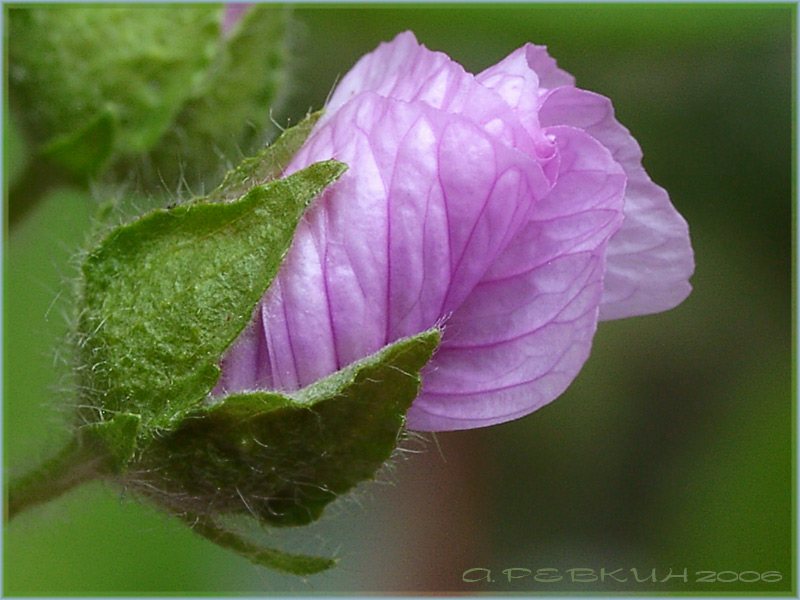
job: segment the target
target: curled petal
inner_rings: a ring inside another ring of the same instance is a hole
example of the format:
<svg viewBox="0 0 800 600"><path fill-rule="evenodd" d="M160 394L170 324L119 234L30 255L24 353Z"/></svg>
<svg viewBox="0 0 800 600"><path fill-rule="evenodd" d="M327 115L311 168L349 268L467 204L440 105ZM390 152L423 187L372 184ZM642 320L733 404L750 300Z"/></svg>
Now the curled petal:
<svg viewBox="0 0 800 600"><path fill-rule="evenodd" d="M538 113L540 96L556 85L574 85L574 77L557 68L555 60L548 55L545 47L528 44L515 51L498 63L478 74L475 79L484 86L497 92L518 115L523 124L531 131L538 131L540 127Z"/></svg>
<svg viewBox="0 0 800 600"><path fill-rule="evenodd" d="M420 430L446 430L486 426L522 416L557 398L575 377L588 355L595 330L602 289L606 243L621 225L625 175L604 147L580 130L558 126L547 131L556 139L561 157L557 183L548 196L535 205L526 224L465 301L448 319L442 344L424 372L422 393L408 413L408 428Z"/></svg>
<svg viewBox="0 0 800 600"><path fill-rule="evenodd" d="M695 268L686 222L671 204L666 191L652 182L641 165L642 154L638 144L625 127L616 121L610 101L603 96L575 88L573 77L559 69L544 47L529 45L514 52L501 62L480 74L478 79L499 93L518 113L522 122L527 125L535 118L537 126L568 125L585 131L601 142L624 169L628 180L625 202L625 222L620 230L609 243L600 318L606 320L663 311L675 306L684 300L691 290L688 281Z"/></svg>
<svg viewBox="0 0 800 600"><path fill-rule="evenodd" d="M608 245L606 272L600 318L606 320L664 311L681 303L692 290L688 281L694 270L694 260L686 222L671 203L665 190L651 181L641 164L642 153L638 144L625 127L616 121L611 103L606 97L568 86L552 90L544 97L539 115L543 125L568 125L581 128L605 145L624 169L628 179L625 201L625 220L622 227Z"/></svg>
<svg viewBox="0 0 800 600"><path fill-rule="evenodd" d="M528 65L537 73L542 87L548 89L563 86L574 86L575 82L575 78L570 74L557 67L556 61L548 54L546 46L539 46L531 44L525 44L524 49Z"/></svg>

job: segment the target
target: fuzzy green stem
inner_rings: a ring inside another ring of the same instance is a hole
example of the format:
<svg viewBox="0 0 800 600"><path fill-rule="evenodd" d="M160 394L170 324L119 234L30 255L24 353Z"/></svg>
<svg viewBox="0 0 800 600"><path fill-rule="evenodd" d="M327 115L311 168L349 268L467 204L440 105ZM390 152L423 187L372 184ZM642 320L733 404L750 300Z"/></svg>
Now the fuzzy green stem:
<svg viewBox="0 0 800 600"><path fill-rule="evenodd" d="M11 481L8 486L7 520L11 519L19 512L54 499L75 487L102 476L105 471L104 466L107 462L107 457L99 456L95 449L80 444L74 439L58 454L30 472Z"/></svg>

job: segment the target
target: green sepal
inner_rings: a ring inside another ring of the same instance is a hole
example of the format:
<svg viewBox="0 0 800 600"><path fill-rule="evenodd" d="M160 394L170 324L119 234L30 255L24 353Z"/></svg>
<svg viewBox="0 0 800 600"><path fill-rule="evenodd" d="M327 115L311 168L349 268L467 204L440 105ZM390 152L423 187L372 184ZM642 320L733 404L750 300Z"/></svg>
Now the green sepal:
<svg viewBox="0 0 800 600"><path fill-rule="evenodd" d="M199 512L209 507L218 512L252 514L265 523L281 526L306 525L319 517L327 504L362 481L370 480L396 447L406 415L420 388L419 370L428 362L441 337L438 328L399 341L288 397L267 391L230 395L216 404L191 412L171 434L156 436L141 459L140 471L153 474L147 488L162 490L161 500L193 498ZM186 510L179 501L172 510Z"/></svg>
<svg viewBox="0 0 800 600"><path fill-rule="evenodd" d="M57 138L45 146L41 151L42 157L46 158L76 177L83 179L91 178L98 174L109 160L113 150L116 121L113 111L110 107L105 107L98 115L85 126Z"/></svg>
<svg viewBox="0 0 800 600"><path fill-rule="evenodd" d="M326 570L336 565L337 560L332 558L292 554L258 545L227 529L208 517L189 513L183 513L179 515L192 529L196 533L206 538L217 545L237 553L255 564L283 573L301 576L309 576Z"/></svg>
<svg viewBox="0 0 800 600"><path fill-rule="evenodd" d="M283 132L275 142L262 150L255 156L245 159L234 169L228 172L220 186L201 201L209 202L224 202L241 197L244 193L255 185L261 185L279 177L292 158L305 142L314 126L325 111L321 110L308 115L299 123Z"/></svg>
<svg viewBox="0 0 800 600"><path fill-rule="evenodd" d="M79 430L84 443L93 441L102 443L102 450L110 456L111 460L110 468L113 473L123 471L135 454L137 439L141 422L141 417L135 414L121 413L110 420L86 425Z"/></svg>
<svg viewBox="0 0 800 600"><path fill-rule="evenodd" d="M253 309L270 284L290 244L294 230L307 205L347 168L342 162L319 162L285 179L254 188L238 201L223 204L202 203L155 211L134 222L112 230L86 258L82 266L83 284L77 335L78 365L84 420L89 421L107 420L120 412L142 416L141 434L145 436L155 428L170 430L179 418L201 402L219 379L218 360L250 320Z"/></svg>

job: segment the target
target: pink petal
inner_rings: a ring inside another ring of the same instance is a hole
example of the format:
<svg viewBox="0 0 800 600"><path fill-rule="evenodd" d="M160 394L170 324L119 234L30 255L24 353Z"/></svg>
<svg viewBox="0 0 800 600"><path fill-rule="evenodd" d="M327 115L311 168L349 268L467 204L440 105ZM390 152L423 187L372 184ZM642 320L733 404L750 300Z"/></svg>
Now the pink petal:
<svg viewBox="0 0 800 600"><path fill-rule="evenodd" d="M625 178L622 170L603 146L586 134L573 128L557 127L546 131L556 138L561 157L558 181L548 196L534 205L527 223L464 302L446 322L444 340L423 374L424 388L408 414L408 428L418 430L448 430L486 426L526 415L559 396L575 377L588 356L595 329L602 288L606 242L621 225Z"/></svg>
<svg viewBox="0 0 800 600"><path fill-rule="evenodd" d="M559 69L544 47L529 44L514 52L501 62L481 73L477 79L496 91L519 113L521 121L527 126L535 119L538 126L567 125L584 130L606 146L625 171L628 181L625 203L625 221L621 229L609 243L601 318L606 320L662 311L674 307L685 299L691 289L688 280L693 273L694 263L686 222L672 205L666 192L650 180L641 164L642 154L637 142L624 127L616 121L610 101L605 97L575 88L573 77Z"/></svg>
<svg viewBox="0 0 800 600"><path fill-rule="evenodd" d="M686 224L670 203L666 192L651 182L642 167L639 145L615 119L608 99L575 88L572 76L559 69L544 47L526 45L475 78L443 54L426 50L408 31L362 58L337 87L319 124L287 169L286 175L322 159L337 158L351 168L319 198L298 227L290 252L257 312L257 323L242 335L223 362L222 393L263 388L291 391L313 382L399 338L446 321L444 340L423 374L423 389L408 414L408 428L423 430L465 429L503 422L528 414L560 395L578 373L588 355L598 320L670 309L688 294L693 261Z"/></svg>
<svg viewBox="0 0 800 600"><path fill-rule="evenodd" d="M317 129L289 166L287 174L319 160L335 158L349 164L349 170L321 196L299 225L290 251L263 302L262 323L270 364L270 379L275 390L293 390L325 376L403 336L417 333L434 325L444 315L456 310L520 229L534 201L548 194L551 187L537 160L504 145L466 118L433 109L425 103L410 104L363 93ZM238 385L255 386L258 382L237 380Z"/></svg>
<svg viewBox="0 0 800 600"><path fill-rule="evenodd" d="M525 44L524 49L529 67L536 72L539 78L541 86L546 89L550 89L562 86L574 86L575 82L575 78L569 73L558 68L555 59L549 56L546 46L538 46L531 44Z"/></svg>
<svg viewBox="0 0 800 600"><path fill-rule="evenodd" d="M479 83L474 76L443 53L431 51L418 43L413 33L408 31L397 35L393 41L380 44L376 50L362 57L340 82L327 104L322 124L344 105L363 92L373 92L380 96L408 102L421 102L448 113L462 115L485 129L506 145L545 159L553 154L553 144L544 137L538 125L522 127L517 114L496 92Z"/></svg>
<svg viewBox="0 0 800 600"><path fill-rule="evenodd" d="M236 340L232 347L228 350L221 363L221 376L215 388L212 392L212 396L221 396L235 391L265 389L272 389L271 373L267 348L261 325L261 305L256 309L254 318Z"/></svg>
<svg viewBox="0 0 800 600"><path fill-rule="evenodd" d="M549 57L545 47L528 44L513 52L503 60L477 75L476 80L499 94L509 106L513 108L524 125L531 131L538 131L540 127L538 115L540 96L556 85L574 85L574 77L557 68L555 60Z"/></svg>
<svg viewBox="0 0 800 600"><path fill-rule="evenodd" d="M250 7L252 3L227 3L225 6L222 27L222 33L227 35L241 19L244 14Z"/></svg>
<svg viewBox="0 0 800 600"><path fill-rule="evenodd" d="M600 95L570 87L560 87L545 95L539 114L543 125L568 125L581 128L604 144L624 169L628 179L625 201L625 220L622 227L609 243L600 320L607 320L663 311L674 307L684 300L692 290L688 281L694 270L694 260L686 222L673 206L665 190L652 182L642 166L642 153L638 144L625 127L616 121L610 100Z"/></svg>

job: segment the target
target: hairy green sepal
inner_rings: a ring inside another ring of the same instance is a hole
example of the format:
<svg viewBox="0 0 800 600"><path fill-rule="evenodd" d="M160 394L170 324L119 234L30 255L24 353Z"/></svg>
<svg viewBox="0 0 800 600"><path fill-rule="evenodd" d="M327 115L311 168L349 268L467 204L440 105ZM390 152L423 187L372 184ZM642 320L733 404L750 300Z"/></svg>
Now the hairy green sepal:
<svg viewBox="0 0 800 600"><path fill-rule="evenodd" d="M219 360L250 320L254 309L274 277L290 244L294 230L307 205L347 167L333 160L315 164L284 179L276 180L313 128L319 112L283 134L275 144L230 172L218 189L208 195L172 209L154 211L134 222L112 229L87 256L82 267L82 301L76 334L81 413L80 446L106 458L99 468L185 521L195 532L257 564L288 573L306 576L334 566L335 559L290 554L265 547L231 530L226 521L235 514L253 517L260 525L297 526L319 519L326 505L361 482L371 479L397 446L409 408L420 390L419 373L440 341L437 328L397 342L296 393L250 392L212 399L209 395L219 377Z"/></svg>
<svg viewBox="0 0 800 600"><path fill-rule="evenodd" d="M137 414L119 413L109 420L88 424L80 431L82 444L90 444L100 442L101 446L98 452L108 454L110 461L106 467L115 472L127 466L134 455L141 422L141 416Z"/></svg>
<svg viewBox="0 0 800 600"><path fill-rule="evenodd" d="M316 123L325 111L320 110L306 116L300 123L285 131L281 135L273 144L263 149L255 156L245 159L234 169L228 172L220 186L207 196L203 201L214 202L226 202L239 197L254 185L270 181L280 176L286 166L308 137Z"/></svg>
<svg viewBox="0 0 800 600"><path fill-rule="evenodd" d="M400 341L290 396L264 392L231 395L214 405L196 410L168 435L159 437L150 447L151 461L161 466L165 484L177 483L182 492L198 497L214 498L214 508L220 512L248 512L273 525L304 525L318 518L326 504L358 483L371 478L395 447L407 411L419 391L419 371L428 361L439 340L439 332L435 329ZM243 503L242 496L251 499Z"/></svg>
<svg viewBox="0 0 800 600"><path fill-rule="evenodd" d="M212 405L200 407L185 417L177 428L152 440L134 465L141 475L140 490L177 514L198 515L196 520L205 524L198 532L219 543L213 536L206 535L210 522L218 533L226 530L213 520L213 515L246 514L262 523L277 526L303 526L319 518L327 504L363 481L371 480L398 444L406 413L420 390L419 370L428 362L440 339L438 328L399 341L294 394L259 392L231 395ZM294 573L290 567L275 565L273 554L254 552L249 542L241 541L242 547L227 545L256 563ZM301 561L298 571L309 567Z"/></svg>
<svg viewBox="0 0 800 600"><path fill-rule="evenodd" d="M303 576L313 575L328 569L336 565L336 559L324 557L292 554L259 545L229 530L214 519L207 516L183 512L178 515L193 531L220 546L236 553L255 564L288 574Z"/></svg>
<svg viewBox="0 0 800 600"><path fill-rule="evenodd" d="M86 258L83 265L83 297L78 329L79 373L86 422L108 422L121 413L140 416L140 438L155 428L169 430L210 392L219 377L218 360L248 322L255 306L271 282L289 246L297 222L312 199L347 168L342 163L331 161L314 164L288 178L253 188L239 200L229 203L200 203L152 212L131 224L115 228Z"/></svg>

